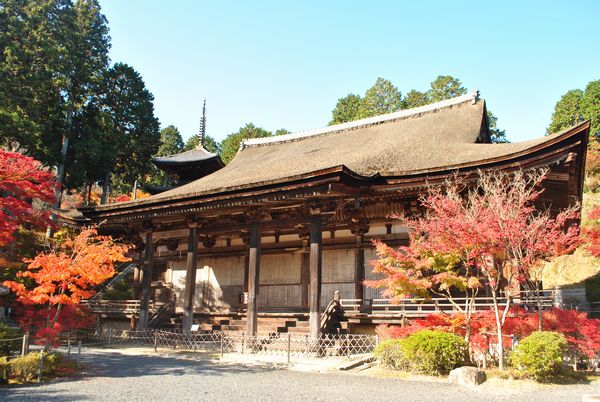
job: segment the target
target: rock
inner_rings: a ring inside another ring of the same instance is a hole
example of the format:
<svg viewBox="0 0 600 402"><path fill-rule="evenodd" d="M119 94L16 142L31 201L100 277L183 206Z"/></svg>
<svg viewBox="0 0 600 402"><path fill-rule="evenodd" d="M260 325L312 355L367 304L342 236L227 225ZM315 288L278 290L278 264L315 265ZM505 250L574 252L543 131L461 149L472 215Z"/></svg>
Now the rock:
<svg viewBox="0 0 600 402"><path fill-rule="evenodd" d="M475 367L464 366L455 369L451 371L448 378L449 378L450 383L461 385L471 386L475 386L480 384L486 381L486 376L485 372Z"/></svg>

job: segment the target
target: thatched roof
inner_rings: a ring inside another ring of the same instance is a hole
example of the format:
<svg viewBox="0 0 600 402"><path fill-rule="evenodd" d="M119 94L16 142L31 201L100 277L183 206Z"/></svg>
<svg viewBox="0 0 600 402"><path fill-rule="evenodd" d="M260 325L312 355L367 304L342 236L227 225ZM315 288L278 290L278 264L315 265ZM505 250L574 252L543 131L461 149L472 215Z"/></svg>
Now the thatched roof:
<svg viewBox="0 0 600 402"><path fill-rule="evenodd" d="M559 134L519 143L490 144L487 129L485 102L475 93L417 108L328 127L308 132L245 141L235 157L228 165L211 174L176 188L135 202L141 204L209 195L215 195L228 191L254 188L306 178L316 177L328 170L340 168L362 177L385 176L407 176L440 172L475 166L500 158L511 158L553 141ZM112 208L107 205L97 207L98 211Z"/></svg>

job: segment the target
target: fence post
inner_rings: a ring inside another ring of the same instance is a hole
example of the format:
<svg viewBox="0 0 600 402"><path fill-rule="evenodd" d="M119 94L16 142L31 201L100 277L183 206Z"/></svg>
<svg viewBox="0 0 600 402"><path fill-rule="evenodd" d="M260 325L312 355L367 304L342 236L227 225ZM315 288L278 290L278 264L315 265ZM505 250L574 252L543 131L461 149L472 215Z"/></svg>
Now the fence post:
<svg viewBox="0 0 600 402"><path fill-rule="evenodd" d="M67 357L70 358L71 352L71 341L70 336L68 336L67 343Z"/></svg>
<svg viewBox="0 0 600 402"><path fill-rule="evenodd" d="M157 331L154 331L154 351L157 352L157 335L158 335Z"/></svg>
<svg viewBox="0 0 600 402"><path fill-rule="evenodd" d="M245 338L245 334L243 331L242 336L241 352L241 354L244 354L244 346Z"/></svg>
<svg viewBox="0 0 600 402"><path fill-rule="evenodd" d="M40 353L40 358L38 376L38 382L41 382L42 377L43 365L43 358L44 354L43 349Z"/></svg>
<svg viewBox="0 0 600 402"><path fill-rule="evenodd" d="M220 334L220 354L222 358L224 355L224 332L221 331Z"/></svg>
<svg viewBox="0 0 600 402"><path fill-rule="evenodd" d="M26 355L28 351L28 335L27 333L23 335L21 356L22 355Z"/></svg>
<svg viewBox="0 0 600 402"><path fill-rule="evenodd" d="M375 346L378 346L379 344L379 336L377 335L375 335Z"/></svg>
<svg viewBox="0 0 600 402"><path fill-rule="evenodd" d="M108 338L108 347L110 348L112 344L112 325L109 325Z"/></svg>
<svg viewBox="0 0 600 402"><path fill-rule="evenodd" d="M77 368L80 368L81 354L81 340L79 340L78 343L78 349L77 364Z"/></svg>
<svg viewBox="0 0 600 402"><path fill-rule="evenodd" d="M288 331L287 336L287 361L288 365L290 363L291 349L291 335Z"/></svg>
<svg viewBox="0 0 600 402"><path fill-rule="evenodd" d="M350 358L351 354L351 341L348 339L350 338L350 334L345 334L346 341L345 342L346 350L346 354L347 358Z"/></svg>

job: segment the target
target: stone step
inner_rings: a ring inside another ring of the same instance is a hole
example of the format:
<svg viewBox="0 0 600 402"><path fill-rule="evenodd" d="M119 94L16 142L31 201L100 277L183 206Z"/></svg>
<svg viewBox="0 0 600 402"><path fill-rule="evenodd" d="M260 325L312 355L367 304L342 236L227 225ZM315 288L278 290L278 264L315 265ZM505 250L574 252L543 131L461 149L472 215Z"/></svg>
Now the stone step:
<svg viewBox="0 0 600 402"><path fill-rule="evenodd" d="M308 334L309 332L309 328L307 327L291 327L287 329L287 332L297 334Z"/></svg>
<svg viewBox="0 0 600 402"><path fill-rule="evenodd" d="M241 331L241 332L246 330L246 326L244 325L235 325L229 324L227 325L223 325L221 326L221 330L226 331Z"/></svg>

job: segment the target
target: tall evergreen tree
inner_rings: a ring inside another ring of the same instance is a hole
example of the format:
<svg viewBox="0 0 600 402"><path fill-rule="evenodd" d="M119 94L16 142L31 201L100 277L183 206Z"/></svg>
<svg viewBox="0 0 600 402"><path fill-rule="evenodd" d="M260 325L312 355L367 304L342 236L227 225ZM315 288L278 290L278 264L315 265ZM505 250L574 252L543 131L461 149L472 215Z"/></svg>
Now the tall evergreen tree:
<svg viewBox="0 0 600 402"><path fill-rule="evenodd" d="M70 35L70 25L73 18L72 4L69 0L53 1L0 0L0 49L4 49L0 53L0 145L21 150L46 164L55 165L60 159L61 139L64 126L64 92L65 62L70 56L68 47L63 43L63 39Z"/></svg>
<svg viewBox="0 0 600 402"><path fill-rule="evenodd" d="M162 156L173 155L182 152L184 147L184 143L180 133L178 129L174 125L170 125L160 130L160 144L158 149L157 156Z"/></svg>
<svg viewBox="0 0 600 402"><path fill-rule="evenodd" d="M205 135L205 146L206 150L212 153L221 155L221 144L212 137L208 135ZM196 147L200 144L200 138L196 135L192 135L186 142L183 150L185 151L190 150Z"/></svg>
<svg viewBox="0 0 600 402"><path fill-rule="evenodd" d="M382 78L378 78L373 86L367 90L360 104L357 115L358 118L365 118L382 114L391 113L402 109L402 96L400 91L388 80Z"/></svg>
<svg viewBox="0 0 600 402"><path fill-rule="evenodd" d="M136 180L144 180L152 170L151 157L156 154L160 145L160 135L158 119L154 115L153 96L146 87L140 75L131 67L122 63L118 63L106 72L103 82L103 96L101 102L103 106L103 112L109 114L112 125L113 135L117 146L114 158L114 169L106 173L107 177L112 175L112 181L121 192L130 192Z"/></svg>
<svg viewBox="0 0 600 402"><path fill-rule="evenodd" d="M403 108L408 109L417 107L425 105L430 103L428 96L426 92L421 92L413 89L406 94L403 100Z"/></svg>
<svg viewBox="0 0 600 402"><path fill-rule="evenodd" d="M362 99L359 95L353 94L349 94L342 98L338 99L337 103L332 113L332 120L328 123L331 125L343 123L351 121L358 119L358 114Z"/></svg>
<svg viewBox="0 0 600 402"><path fill-rule="evenodd" d="M244 139L268 137L272 136L271 132L259 127L256 127L253 123L249 123L237 131L228 135L221 143L222 150L221 155L223 162L227 164L234 158L239 149L240 144Z"/></svg>
<svg viewBox="0 0 600 402"><path fill-rule="evenodd" d="M581 104L583 95L583 91L576 89L569 91L562 96L560 100L556 103L551 122L546 132L549 134L555 133L584 120Z"/></svg>
<svg viewBox="0 0 600 402"><path fill-rule="evenodd" d="M440 75L431 83L431 87L427 94L428 103L436 102L466 94L467 89L463 87L460 80L451 76L446 76Z"/></svg>

